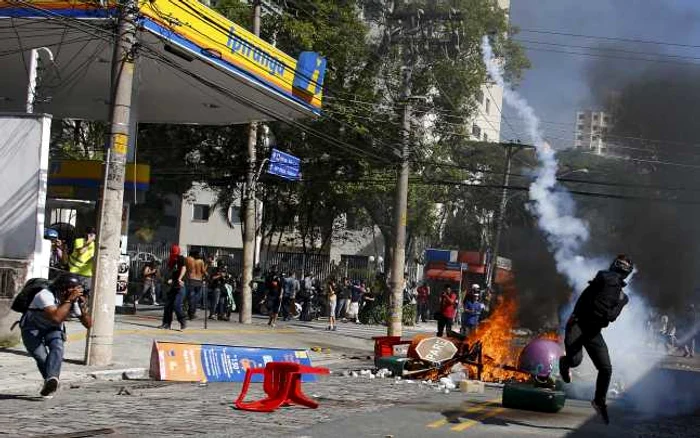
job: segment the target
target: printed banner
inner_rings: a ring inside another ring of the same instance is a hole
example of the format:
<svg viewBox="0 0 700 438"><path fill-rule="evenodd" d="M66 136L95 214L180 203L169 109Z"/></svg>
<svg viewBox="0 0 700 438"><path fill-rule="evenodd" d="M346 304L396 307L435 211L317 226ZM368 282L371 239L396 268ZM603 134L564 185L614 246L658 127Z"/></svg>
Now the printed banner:
<svg viewBox="0 0 700 438"><path fill-rule="evenodd" d="M151 359L150 376L157 380L169 381L204 382L243 382L247 368L263 368L269 362L294 362L304 365L311 366L311 361L306 350L248 347L205 344L193 344L162 342L155 341L153 345ZM306 382L315 381L315 375L304 375L302 380ZM262 382L263 375L254 375L252 382Z"/></svg>

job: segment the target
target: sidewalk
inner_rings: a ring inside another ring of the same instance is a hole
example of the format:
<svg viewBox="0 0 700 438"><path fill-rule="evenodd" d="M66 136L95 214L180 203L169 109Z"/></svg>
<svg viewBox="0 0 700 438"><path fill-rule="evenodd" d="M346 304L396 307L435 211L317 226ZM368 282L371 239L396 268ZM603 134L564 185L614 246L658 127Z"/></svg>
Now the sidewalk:
<svg viewBox="0 0 700 438"><path fill-rule="evenodd" d="M205 343L260 347L276 347L308 349L313 363L322 366L348 361L354 358L365 360L374 353L372 337L386 335L386 328L382 326L361 326L353 324L338 324L338 331L330 332L325 330L327 323L323 321L303 322L296 321L280 322L274 330L266 325L267 319L262 317L254 317L252 325L242 325L237 322L237 315L233 315L231 322L207 320L208 329L204 329L203 312L197 320L190 321L186 331L157 329L162 311L157 306L138 311L137 315L116 315L112 365L104 367L88 367L83 365L86 331L78 322L67 322L68 341L65 345L65 353L61 379L63 383L77 382L95 379L120 380L125 371L133 378L143 378L147 376L150 360L151 347L154 340L193 343ZM15 347L0 350L0 388L12 391L38 391L42 382L33 360L21 344ZM428 323L406 331L405 336L411 336L417 332L433 331L434 327Z"/></svg>

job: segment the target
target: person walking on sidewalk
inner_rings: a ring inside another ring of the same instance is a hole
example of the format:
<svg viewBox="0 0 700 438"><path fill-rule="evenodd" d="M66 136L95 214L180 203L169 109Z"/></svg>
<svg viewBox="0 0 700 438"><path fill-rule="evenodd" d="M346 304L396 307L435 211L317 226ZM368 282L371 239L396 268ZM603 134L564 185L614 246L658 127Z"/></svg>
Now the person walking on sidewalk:
<svg viewBox="0 0 700 438"><path fill-rule="evenodd" d="M143 300L144 296L150 295L151 301L153 305L159 305L157 301L156 294L156 283L158 270L155 264L156 262L147 262L143 270L143 288L142 292L139 297L135 300L134 305L135 307L138 306L140 300Z"/></svg>
<svg viewBox="0 0 700 438"><path fill-rule="evenodd" d="M606 402L606 398L612 374L612 367L607 346L601 333L602 329L606 327L617 319L625 305L629 302L629 298L622 290L627 284L624 280L631 274L634 268L632 261L626 255L619 255L612 263L609 270L599 271L594 279L589 282L589 286L582 292L566 325L565 334L565 356L560 357L559 364L560 372L562 379L565 383L571 383L570 369L580 365L583 358L582 350L585 348L598 372L595 393L592 406L602 418L605 423L609 425L609 420Z"/></svg>
<svg viewBox="0 0 700 438"><path fill-rule="evenodd" d="M206 274L205 265L198 250L193 250L186 259L186 268L187 274L186 289L186 293L188 304L188 319L192 320L196 318L197 308L202 295L204 283L204 278Z"/></svg>
<svg viewBox="0 0 700 438"><path fill-rule="evenodd" d="M82 283L85 295L89 295L91 286L94 266L96 230L94 227L87 227L85 231L85 236L80 238L75 239L72 251L68 259L68 264L69 272L78 276Z"/></svg>
<svg viewBox="0 0 700 438"><path fill-rule="evenodd" d="M440 311L436 314L437 324L437 336L442 337L444 333L449 332L452 330L453 321L455 317L459 299L456 292L451 289L451 286L446 284L440 298Z"/></svg>
<svg viewBox="0 0 700 438"><path fill-rule="evenodd" d="M159 328L166 329L171 329L173 314L174 311L182 331L186 328L186 322L183 307L186 291L185 287L186 263L185 259L181 254L181 248L177 245L172 245L168 266L171 272L168 282L169 288L166 298L163 315L162 324Z"/></svg>
<svg viewBox="0 0 700 438"><path fill-rule="evenodd" d="M77 274L65 273L57 277L48 288L43 289L34 295L26 313L24 313L20 322L22 340L27 350L35 360L38 368L44 380L40 395L46 398L51 398L58 388L64 352L65 330L64 321L70 317L77 317L85 328L89 329L92 325L92 319L86 309L86 299L81 279Z"/></svg>
<svg viewBox="0 0 700 438"><path fill-rule="evenodd" d="M345 321L346 314L349 308L351 291L350 290L350 280L345 276L337 286L337 304L335 316L336 320L342 318L343 321Z"/></svg>
<svg viewBox="0 0 700 438"><path fill-rule="evenodd" d="M329 323L328 330L336 331L336 313L337 297L335 280L330 279L327 286L327 294L329 314Z"/></svg>
<svg viewBox="0 0 700 438"><path fill-rule="evenodd" d="M424 282L418 287L416 300L417 302L416 323L421 322L426 323L428 319L430 291L430 289L426 282Z"/></svg>
<svg viewBox="0 0 700 438"><path fill-rule="evenodd" d="M269 273L265 283L267 295L266 299L269 316L268 325L275 328L279 312L282 304L283 280L276 272L274 267L273 270Z"/></svg>

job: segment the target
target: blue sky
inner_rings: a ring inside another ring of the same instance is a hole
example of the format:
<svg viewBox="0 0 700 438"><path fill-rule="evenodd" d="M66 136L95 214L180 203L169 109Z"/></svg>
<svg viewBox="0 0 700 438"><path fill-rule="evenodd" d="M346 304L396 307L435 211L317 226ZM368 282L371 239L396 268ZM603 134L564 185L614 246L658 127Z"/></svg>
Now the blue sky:
<svg viewBox="0 0 700 438"><path fill-rule="evenodd" d="M700 0L511 0L511 23L525 30L551 31L587 35L640 40L669 42L699 46L694 48L665 45L590 39L522 31L516 38L526 41L525 45L542 49L586 53L594 52L589 49L571 46L588 46L597 47L603 44L609 49L614 44L617 49L650 53L660 53L686 57L698 57L697 61L685 59L679 61L697 63L699 66L681 65L681 68L696 69L700 81ZM529 101L541 119L546 134L557 147L571 146L573 135L573 122L577 109L596 108L596 101L593 96L589 71L595 63L605 75L633 75L660 64L620 58L649 57L653 55L624 54L619 52L604 52L609 58L573 55L537 50L526 50L533 65L526 73L518 89ZM502 140L520 139L529 143L512 109L505 107L504 112L513 129L504 122L502 126ZM534 44L534 42L546 43L551 45Z"/></svg>

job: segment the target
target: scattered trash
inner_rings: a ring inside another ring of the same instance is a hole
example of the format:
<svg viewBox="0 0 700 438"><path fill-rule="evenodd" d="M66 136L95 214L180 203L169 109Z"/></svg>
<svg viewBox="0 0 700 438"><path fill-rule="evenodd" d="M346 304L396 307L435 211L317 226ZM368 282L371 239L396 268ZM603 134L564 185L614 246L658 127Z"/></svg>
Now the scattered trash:
<svg viewBox="0 0 700 438"><path fill-rule="evenodd" d="M318 353L322 352L322 348L317 346L313 346L312 348L311 346L311 351Z"/></svg>
<svg viewBox="0 0 700 438"><path fill-rule="evenodd" d="M445 388L449 390L453 390L457 387L454 381L453 381L448 377L444 377L439 380L439 381Z"/></svg>
<svg viewBox="0 0 700 438"><path fill-rule="evenodd" d="M124 386L122 386L119 390L117 394L115 395L127 395L129 396L133 394Z"/></svg>

